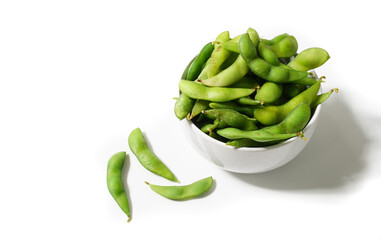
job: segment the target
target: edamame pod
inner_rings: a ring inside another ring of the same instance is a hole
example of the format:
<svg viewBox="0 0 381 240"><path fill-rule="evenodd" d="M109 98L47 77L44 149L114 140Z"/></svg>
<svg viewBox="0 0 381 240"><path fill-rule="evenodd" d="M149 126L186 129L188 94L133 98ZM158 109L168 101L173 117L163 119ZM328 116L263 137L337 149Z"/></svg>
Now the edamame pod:
<svg viewBox="0 0 381 240"><path fill-rule="evenodd" d="M209 105L210 108L215 109L231 109L243 114L247 116L252 118L254 113L254 108L252 107L245 106L241 106L237 104L234 102L225 102L221 103L211 102Z"/></svg>
<svg viewBox="0 0 381 240"><path fill-rule="evenodd" d="M242 57L243 56L238 56L238 57L234 63L216 75L207 79L201 80L200 80L204 85L222 87L231 85L237 82L245 76L249 70L247 65L245 61Z"/></svg>
<svg viewBox="0 0 381 240"><path fill-rule="evenodd" d="M328 99L333 92L334 92L338 93L339 89L338 88L334 88L330 90L330 91L316 96L314 100L313 100L311 104L311 108L314 108L321 104Z"/></svg>
<svg viewBox="0 0 381 240"><path fill-rule="evenodd" d="M306 90L306 86L301 84L291 83L289 84L284 84L283 87L283 96L287 98L292 98L296 96L305 90Z"/></svg>
<svg viewBox="0 0 381 240"><path fill-rule="evenodd" d="M222 45L225 49L231 51L231 52L240 53L238 44L240 39L242 35L239 35L237 36L231 40L226 42L223 42ZM247 33L255 46L256 47L258 46L260 39L258 34L255 29L249 28L246 33Z"/></svg>
<svg viewBox="0 0 381 240"><path fill-rule="evenodd" d="M179 85L180 91L182 92L191 98L196 99L207 100L213 102L225 102L247 96L253 93L256 89L235 88L213 87L208 87L198 83L184 80L180 80Z"/></svg>
<svg viewBox="0 0 381 240"><path fill-rule="evenodd" d="M249 105L253 106L262 105L264 104L264 101L260 100L256 100L249 97L242 97L244 98L240 98L235 101L239 103L240 104L245 105Z"/></svg>
<svg viewBox="0 0 381 240"><path fill-rule="evenodd" d="M268 106L258 109L254 109L254 116L258 121L264 125L272 125L277 124L283 121L288 114L297 106L301 103L306 102L309 106L314 99L320 88L321 83L323 76L313 85L307 89L284 104L279 106Z"/></svg>
<svg viewBox="0 0 381 240"><path fill-rule="evenodd" d="M214 76L218 73L220 67L224 62L231 54L231 53L222 47L221 43L226 42L230 40L229 32L227 31L226 31L222 33L216 38L216 42L214 43L215 47L213 52L210 58L210 63L207 69L207 78Z"/></svg>
<svg viewBox="0 0 381 240"><path fill-rule="evenodd" d="M184 119L191 111L194 105L195 101L195 100L190 98L186 95L182 93L181 93L176 101L175 105L174 110L176 117L180 120Z"/></svg>
<svg viewBox="0 0 381 240"><path fill-rule="evenodd" d="M252 72L263 79L273 82L278 83L286 83L291 82L302 79L308 76L308 72L302 72L274 66L270 64L264 60L258 57L257 51L255 47L247 34L243 34L240 39L239 46L240 54L247 64Z"/></svg>
<svg viewBox="0 0 381 240"><path fill-rule="evenodd" d="M127 223L131 220L131 216L129 204L127 196L125 190L122 178L122 172L126 157L126 152L120 152L113 155L108 162L107 169L107 186L110 193L119 206L128 217Z"/></svg>
<svg viewBox="0 0 381 240"><path fill-rule="evenodd" d="M197 181L191 184L183 186L160 186L151 184L147 182L146 183L152 190L166 198L174 200L185 200L193 198L201 195L205 193L210 189L213 184L213 179L212 177L208 177Z"/></svg>
<svg viewBox="0 0 381 240"><path fill-rule="evenodd" d="M264 147L273 145L279 143L280 141L259 142L246 138L240 138L242 139L238 139L230 141L227 142L226 145L238 148L245 147Z"/></svg>
<svg viewBox="0 0 381 240"><path fill-rule="evenodd" d="M277 84L272 82L266 82L258 89L256 94L255 96L255 100L260 101L262 101L267 104L270 104L275 102L281 97L282 93L283 86L281 84Z"/></svg>
<svg viewBox="0 0 381 240"><path fill-rule="evenodd" d="M242 88L259 89L260 87L260 86L257 80L251 77L247 77L245 76L240 80L232 85L231 85L228 87L235 88Z"/></svg>
<svg viewBox="0 0 381 240"><path fill-rule="evenodd" d="M197 100L197 101L194 105L192 109L191 113L188 114L187 119L191 120L193 118L202 112L202 110L204 110L208 108L209 106L209 101L201 100Z"/></svg>
<svg viewBox="0 0 381 240"><path fill-rule="evenodd" d="M201 72L202 68L205 63L210 57L214 48L213 44L210 42L205 45L195 59L189 68L187 76L187 79L192 81L196 79L199 75Z"/></svg>
<svg viewBox="0 0 381 240"><path fill-rule="evenodd" d="M142 166L153 173L163 177L171 181L179 182L175 176L166 166L149 148L143 134L139 128L135 128L130 134L128 140L129 146L131 150L137 158L142 165Z"/></svg>
<svg viewBox="0 0 381 240"><path fill-rule="evenodd" d="M302 132L290 134L276 134L265 131L261 129L260 130L250 131L241 130L236 128L225 128L223 129L219 130L218 129L217 134L228 139L237 139L248 138L258 142L267 142L272 141L289 139L289 138L297 136L302 135Z"/></svg>
<svg viewBox="0 0 381 240"><path fill-rule="evenodd" d="M303 102L290 112L282 122L276 125L265 127L261 129L263 130L272 133L276 134L280 134L295 133L301 131L302 131L309 121L311 116L311 109L308 103Z"/></svg>
<svg viewBox="0 0 381 240"><path fill-rule="evenodd" d="M209 114L214 116L229 126L245 130L254 130L258 129L258 128L255 123L256 123L256 119L250 118L238 112L231 109L211 109L209 110L205 110L201 112L204 114Z"/></svg>
<svg viewBox="0 0 381 240"><path fill-rule="evenodd" d="M309 48L305 50L300 53L289 63L288 62L288 66L296 70L301 71L306 71L317 68L318 67L324 64L330 57L328 53L328 52L321 48L317 48L316 47L312 48Z"/></svg>

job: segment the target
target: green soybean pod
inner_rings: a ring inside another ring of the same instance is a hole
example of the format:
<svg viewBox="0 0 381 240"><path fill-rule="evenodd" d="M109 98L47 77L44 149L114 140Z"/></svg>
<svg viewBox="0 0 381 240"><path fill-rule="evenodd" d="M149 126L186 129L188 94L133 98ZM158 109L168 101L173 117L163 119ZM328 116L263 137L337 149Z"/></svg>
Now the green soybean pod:
<svg viewBox="0 0 381 240"><path fill-rule="evenodd" d="M243 34L240 39L239 46L240 53L252 72L261 78L271 82L280 83L284 83L291 82L302 79L308 76L308 73L306 72L297 71L276 66L272 65L259 57L256 49L254 45L247 34Z"/></svg>
<svg viewBox="0 0 381 240"><path fill-rule="evenodd" d="M277 134L281 134L294 133L302 131L309 121L311 116L311 109L308 103L303 102L290 112L282 122L276 125L265 127L261 129L263 130L272 133Z"/></svg>
<svg viewBox="0 0 381 240"><path fill-rule="evenodd" d="M288 66L296 70L301 71L307 71L319 67L325 63L330 57L327 51L321 48L319 48L313 47L315 48L310 48L305 50L300 53L292 60L288 64Z"/></svg>
<svg viewBox="0 0 381 240"><path fill-rule="evenodd" d="M191 120L193 118L209 107L209 101L201 100L197 100L193 107L191 112L187 115L187 119Z"/></svg>
<svg viewBox="0 0 381 240"><path fill-rule="evenodd" d="M207 70L207 74L208 78L213 76L217 74L221 66L225 61L231 54L231 53L222 47L221 43L226 42L230 40L229 32L227 31L226 31L217 36L216 41L214 44L215 46L214 50L210 58L210 63L208 66Z"/></svg>
<svg viewBox="0 0 381 240"><path fill-rule="evenodd" d="M209 78L208 79L200 80L204 85L222 87L231 85L237 82L245 76L249 70L247 65L245 61L242 57L243 56L238 56L234 63L227 68L223 70L216 75Z"/></svg>
<svg viewBox="0 0 381 240"><path fill-rule="evenodd" d="M280 66L281 64L281 63L278 58L276 54L262 41L260 41L258 47L258 53L260 57L272 65L276 66Z"/></svg>
<svg viewBox="0 0 381 240"><path fill-rule="evenodd" d="M279 140L283 140L302 135L302 133L301 132L288 134L276 134L265 131L261 129L252 131L242 130L235 128L225 128L220 130L219 131L218 129L217 134L228 139L237 139L248 138L258 142L267 142Z"/></svg>
<svg viewBox="0 0 381 240"><path fill-rule="evenodd" d="M339 89L338 88L334 88L332 89L328 92L318 95L315 97L311 104L311 108L314 108L321 104L328 99L333 92L334 92L338 93Z"/></svg>
<svg viewBox="0 0 381 240"><path fill-rule="evenodd" d="M231 109L243 114L247 116L252 118L254 114L254 107L242 106L234 102L225 102L221 103L211 102L210 104L209 102L209 107L213 109Z"/></svg>
<svg viewBox="0 0 381 240"><path fill-rule="evenodd" d="M272 82L266 82L258 89L256 94L255 96L255 100L260 101L262 101L267 104L270 104L278 100L282 95L282 91L283 87L281 84L277 84Z"/></svg>
<svg viewBox="0 0 381 240"><path fill-rule="evenodd" d="M322 77L316 83L298 95L288 101L284 104L279 106L268 106L260 108L254 110L254 116L261 124L266 125L272 125L277 124L284 120L285 117L302 102L306 102L309 106L315 98L320 88Z"/></svg>
<svg viewBox="0 0 381 240"><path fill-rule="evenodd" d="M222 43L222 45L225 49L230 51L232 52L239 53L239 48L238 44L240 39L242 35L239 35L229 41L225 42ZM249 28L246 33L247 33L255 46L257 47L259 43L260 39L258 34L256 30L251 28Z"/></svg>
<svg viewBox="0 0 381 240"><path fill-rule="evenodd" d="M191 98L196 99L207 100L213 102L225 102L229 101L250 95L255 91L254 89L238 88L213 87L208 87L198 83L184 80L180 80L179 85L180 91L182 92Z"/></svg>
<svg viewBox="0 0 381 240"><path fill-rule="evenodd" d="M258 82L255 78L251 77L244 76L241 80L240 80L232 85L231 85L228 87L235 88L242 88L259 89L260 87L260 86Z"/></svg>
<svg viewBox="0 0 381 240"><path fill-rule="evenodd" d="M212 186L214 181L212 177L208 177L197 181L191 184L183 186L164 186L154 185L147 182L146 183L152 190L164 197L173 200L185 200L200 196L207 192L211 187Z"/></svg>
<svg viewBox="0 0 381 240"><path fill-rule="evenodd" d="M111 157L108 162L107 169L107 186L110 193L119 206L128 217L127 223L131 220L130 208L126 192L124 186L122 178L122 172L126 157L126 152L118 152Z"/></svg>
<svg viewBox="0 0 381 240"><path fill-rule="evenodd" d="M150 150L146 141L140 129L141 128L135 128L130 134L128 140L129 146L131 150L137 158L142 165L142 166L153 173L163 177L171 181L179 182L175 176L159 158Z"/></svg>
<svg viewBox="0 0 381 240"><path fill-rule="evenodd" d="M289 36L290 36L289 34L285 33L278 35L274 37L274 38L270 40L262 38L263 39L259 39L267 45L273 45L280 42L280 41Z"/></svg>
<svg viewBox="0 0 381 240"><path fill-rule="evenodd" d="M279 57L277 58L286 58L294 56L297 53L298 45L297 41L294 36L287 36L278 42L270 46L271 50Z"/></svg>
<svg viewBox="0 0 381 240"><path fill-rule="evenodd" d="M248 138L242 138L240 139L232 140L227 142L226 145L238 148L245 147L264 147L274 145L280 142L280 141L259 142L258 142Z"/></svg>
<svg viewBox="0 0 381 240"><path fill-rule="evenodd" d="M244 98L240 98L236 100L236 102L242 105L249 105L254 106L263 105L264 103L264 101L260 100L256 100L249 97L242 97Z"/></svg>
<svg viewBox="0 0 381 240"><path fill-rule="evenodd" d="M238 112L231 109L211 109L209 110L205 110L201 113L205 114L209 114L214 116L218 119L219 119L226 124L233 127L245 130L255 130L259 128L255 125L256 121L256 120L252 118L250 118Z"/></svg>
<svg viewBox="0 0 381 240"><path fill-rule="evenodd" d="M200 52L195 59L189 68L187 76L187 79L192 81L196 79L199 75L201 72L202 68L205 63L210 57L214 48L213 44L210 42L209 42L202 48Z"/></svg>
<svg viewBox="0 0 381 240"><path fill-rule="evenodd" d="M284 84L283 87L283 96L286 98L292 98L296 96L305 90L306 90L306 86L301 84L294 83L290 83L288 84Z"/></svg>
<svg viewBox="0 0 381 240"><path fill-rule="evenodd" d="M195 101L195 100L190 98L186 95L182 93L181 93L176 101L175 105L174 110L176 117L180 120L184 119L191 111L194 105Z"/></svg>

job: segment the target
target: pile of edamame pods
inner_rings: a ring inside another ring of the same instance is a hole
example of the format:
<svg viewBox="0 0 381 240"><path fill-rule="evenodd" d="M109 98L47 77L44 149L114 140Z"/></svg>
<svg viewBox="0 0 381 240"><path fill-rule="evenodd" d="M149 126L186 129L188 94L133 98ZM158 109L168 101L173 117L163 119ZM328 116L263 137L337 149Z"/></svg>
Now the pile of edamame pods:
<svg viewBox="0 0 381 240"><path fill-rule="evenodd" d="M128 139L129 147L143 167L155 174L174 182L179 183L179 181L173 173L169 169L149 148L146 140L140 128L135 128L130 134ZM107 167L107 186L110 193L119 206L128 218L128 223L131 219L131 215L130 206L123 182L122 175L123 168L125 165L126 156L127 156L126 152L118 152L109 159ZM176 200L187 200L201 195L207 192L212 186L214 181L212 177L208 177L187 185L167 186L163 186L155 185L145 182L153 191L169 199Z"/></svg>
<svg viewBox="0 0 381 240"><path fill-rule="evenodd" d="M179 83L180 94L176 102L174 110L176 116L181 120L185 118L189 119L205 133L214 138L234 147L262 147L276 144L292 137L299 136L305 139L302 131L309 121L316 107L328 99L332 92L338 92L337 87L323 94L318 94L323 77L319 79L310 71L323 65L330 57L324 49L315 47L306 49L298 53L298 43L295 37L286 33L278 35L271 40L260 38L256 30L249 28L246 32L231 39L228 31L219 34L215 40L206 44L186 68Z"/></svg>

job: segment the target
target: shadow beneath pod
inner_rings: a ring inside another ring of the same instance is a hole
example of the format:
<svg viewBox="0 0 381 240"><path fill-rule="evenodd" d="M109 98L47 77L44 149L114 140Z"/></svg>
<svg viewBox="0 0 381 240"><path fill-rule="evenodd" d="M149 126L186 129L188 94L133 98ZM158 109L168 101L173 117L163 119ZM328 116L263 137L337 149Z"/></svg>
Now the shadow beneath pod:
<svg viewBox="0 0 381 240"><path fill-rule="evenodd" d="M368 143L364 134L347 105L339 100L333 104L322 106L321 113L317 128L305 149L294 159L289 163L277 169L268 172L256 174L244 174L230 173L234 176L253 185L271 189L284 190L325 189L349 189L358 180L365 168L365 161L363 156L364 146Z"/></svg>

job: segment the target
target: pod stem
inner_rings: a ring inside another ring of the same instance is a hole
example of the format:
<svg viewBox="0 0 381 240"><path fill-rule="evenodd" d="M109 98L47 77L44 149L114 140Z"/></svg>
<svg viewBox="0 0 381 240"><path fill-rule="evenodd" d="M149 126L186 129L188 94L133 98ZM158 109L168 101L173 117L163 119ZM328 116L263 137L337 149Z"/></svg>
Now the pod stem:
<svg viewBox="0 0 381 240"><path fill-rule="evenodd" d="M130 222L131 220L131 215L127 215L128 219L127 218L127 222Z"/></svg>
<svg viewBox="0 0 381 240"><path fill-rule="evenodd" d="M150 185L150 183L146 181L144 182L148 185Z"/></svg>
<svg viewBox="0 0 381 240"><path fill-rule="evenodd" d="M339 89L338 88L334 88L329 91L332 93L335 91L337 94L339 91Z"/></svg>
<svg viewBox="0 0 381 240"><path fill-rule="evenodd" d="M297 136L300 136L302 139L306 141L308 139L304 136L303 131L301 131L297 133Z"/></svg>
<svg viewBox="0 0 381 240"><path fill-rule="evenodd" d="M322 79L326 79L326 77L325 76L321 76L318 80L322 82L327 82L322 80Z"/></svg>

